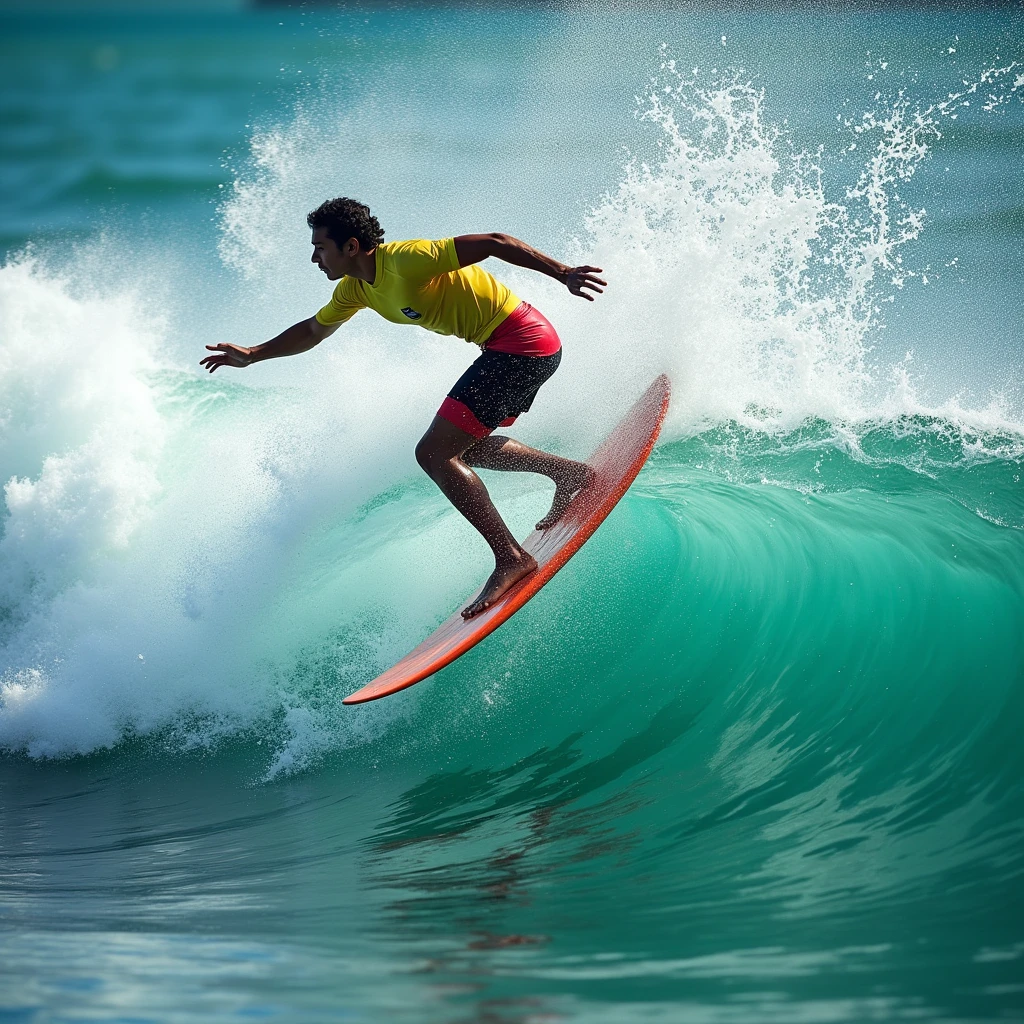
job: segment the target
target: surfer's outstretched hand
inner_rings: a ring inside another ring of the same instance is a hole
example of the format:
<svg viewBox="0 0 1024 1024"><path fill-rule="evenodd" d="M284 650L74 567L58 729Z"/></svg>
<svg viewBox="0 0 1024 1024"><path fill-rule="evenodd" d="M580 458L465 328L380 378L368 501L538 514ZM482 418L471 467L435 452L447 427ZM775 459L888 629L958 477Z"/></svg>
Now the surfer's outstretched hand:
<svg viewBox="0 0 1024 1024"><path fill-rule="evenodd" d="M250 349L227 343L221 343L216 345L207 345L206 348L216 354L204 357L199 363L212 373L220 366L247 367L252 361L252 355Z"/></svg>
<svg viewBox="0 0 1024 1024"><path fill-rule="evenodd" d="M597 293L603 293L603 287L607 286L607 282L596 275L602 273L602 268L594 267L585 265L568 269L565 278L565 283L568 289L572 294L583 297L589 301L593 301L593 296L583 289L588 288Z"/></svg>

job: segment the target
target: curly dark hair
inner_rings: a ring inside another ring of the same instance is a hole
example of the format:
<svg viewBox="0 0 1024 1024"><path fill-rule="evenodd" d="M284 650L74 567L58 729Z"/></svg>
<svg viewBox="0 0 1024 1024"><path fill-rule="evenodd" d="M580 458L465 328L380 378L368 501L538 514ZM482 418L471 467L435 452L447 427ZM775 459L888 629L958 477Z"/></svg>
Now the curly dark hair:
<svg viewBox="0 0 1024 1024"><path fill-rule="evenodd" d="M350 238L356 238L362 251L370 251L383 241L384 233L376 217L371 214L367 206L353 199L341 197L328 200L307 215L307 224L312 229L325 228L328 236L340 247Z"/></svg>

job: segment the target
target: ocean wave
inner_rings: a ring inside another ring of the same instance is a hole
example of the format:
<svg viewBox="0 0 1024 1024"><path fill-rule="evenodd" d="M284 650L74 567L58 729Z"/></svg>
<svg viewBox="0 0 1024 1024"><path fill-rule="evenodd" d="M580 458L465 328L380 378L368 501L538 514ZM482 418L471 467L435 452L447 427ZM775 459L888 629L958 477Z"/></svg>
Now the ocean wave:
<svg viewBox="0 0 1024 1024"><path fill-rule="evenodd" d="M182 751L257 736L269 771L298 770L336 752L370 745L407 714L405 698L356 712L341 708L340 697L406 651L472 590L487 568L486 549L413 467L411 447L466 358L457 344L432 337L405 346L370 318L345 328L350 344L265 376L199 378L169 356L175 331L194 338L196 312L185 327L152 315L152 284L53 272L29 258L0 268L5 370L0 383L4 574L0 594L0 746L39 757L85 754L142 737ZM849 125L871 157L841 203L823 182L823 163L794 151L767 113L764 95L739 78L703 86L685 79L668 58L640 113L661 144L658 162L634 162L587 218L578 254L603 265L622 297L593 312L551 287L542 304L564 335L566 362L524 423L522 437L573 454L586 454L656 372L669 371L675 397L659 450L617 517L543 596L483 648L494 662L468 691L501 702L506 672L523 687L533 671L514 646L563 650L530 629L554 607L568 621L576 607L565 594L608 593L607 561L637 595L692 550L719 566L708 615L739 606L753 587L767 607L795 615L772 641L798 659L814 648L817 608L837 600L853 637L832 642L855 666L874 612L893 619L886 595L903 587L891 570L900 564L924 602L970 578L985 609L1000 594L1011 617L1019 614L1022 436L1012 395L996 395L982 408L951 400L931 407L918 396L909 361L879 370L868 357L886 305L915 274L902 257L926 220L899 195L950 112L898 101ZM291 127L258 136L251 178L241 177L222 209L223 258L250 270L232 326L265 319L305 263L291 250L312 182L345 138L324 141L306 115ZM527 481L499 480L493 490L517 531L537 516L545 492ZM638 649L614 656L593 630L574 621L572 635L636 668ZM915 614L945 635L958 597ZM633 606L612 601L599 629L621 634ZM733 650L748 642L697 618L692 626ZM768 566L802 581L798 608ZM630 534L624 527L653 501L660 512ZM485 668L472 657L444 676L449 682ZM1010 635L988 638L1002 658L1016 649ZM691 580L672 578L685 608ZM600 683L611 692L628 681L612 676ZM805 613L814 627L793 633ZM643 570L630 560L647 550Z"/></svg>

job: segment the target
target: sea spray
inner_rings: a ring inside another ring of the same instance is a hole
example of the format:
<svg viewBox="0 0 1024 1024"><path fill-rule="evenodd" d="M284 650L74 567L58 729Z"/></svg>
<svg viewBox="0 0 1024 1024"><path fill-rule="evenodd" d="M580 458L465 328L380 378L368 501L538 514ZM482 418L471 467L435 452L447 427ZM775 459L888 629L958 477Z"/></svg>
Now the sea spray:
<svg viewBox="0 0 1024 1024"><path fill-rule="evenodd" d="M0 621L9 631L72 585L88 579L99 563L128 549L160 487L155 471L164 439L164 427L143 377L152 368L161 324L141 322L130 296L80 296L65 279L49 277L28 257L0 269L0 463L3 467L5 516L0 551L5 571L0 579Z"/></svg>
<svg viewBox="0 0 1024 1024"><path fill-rule="evenodd" d="M704 86L667 57L643 102L639 116L659 131L657 160L629 163L622 182L591 212L579 251L603 266L623 300L607 304L597 344L587 344L587 385L611 400L625 372L634 385L659 370L668 370L677 387L670 430L679 431L723 420L790 429L808 415L846 422L922 410L910 384L908 364L878 367L871 356L874 340L884 325L883 308L908 281L925 273L907 264L904 252L921 234L927 214L904 197L904 188L941 134L942 118L954 116L959 96L930 106L914 103L903 93L858 120L848 119L843 150L857 150L861 166L855 180L842 183L840 153L797 151L767 113L766 95L740 76Z"/></svg>

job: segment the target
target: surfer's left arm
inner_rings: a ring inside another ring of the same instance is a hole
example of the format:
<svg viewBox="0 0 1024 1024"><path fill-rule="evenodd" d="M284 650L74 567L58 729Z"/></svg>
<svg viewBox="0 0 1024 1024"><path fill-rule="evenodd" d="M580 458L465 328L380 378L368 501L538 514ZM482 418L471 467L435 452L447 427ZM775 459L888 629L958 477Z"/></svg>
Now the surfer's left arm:
<svg viewBox="0 0 1024 1024"><path fill-rule="evenodd" d="M553 278L566 286L571 293L593 302L593 296L585 288L600 294L607 282L595 275L603 272L600 267L587 266L569 267L516 238L507 234L497 232L485 234L462 235L454 238L455 250L461 267L481 262L491 256L508 263L541 273Z"/></svg>

